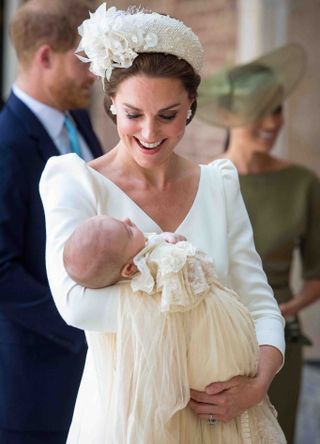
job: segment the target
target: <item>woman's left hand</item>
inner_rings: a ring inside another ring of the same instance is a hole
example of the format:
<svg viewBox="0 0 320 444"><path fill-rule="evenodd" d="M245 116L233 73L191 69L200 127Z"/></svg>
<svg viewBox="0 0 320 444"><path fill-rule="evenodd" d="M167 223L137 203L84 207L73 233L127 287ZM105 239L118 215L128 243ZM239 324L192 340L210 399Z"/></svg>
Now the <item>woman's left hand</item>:
<svg viewBox="0 0 320 444"><path fill-rule="evenodd" d="M283 316L286 318L293 316L296 316L300 309L299 301L295 300L297 299L292 299L292 300L286 303L283 303L279 305L279 307L281 311L282 316Z"/></svg>
<svg viewBox="0 0 320 444"><path fill-rule="evenodd" d="M280 304L280 308L281 312L284 317L288 317L297 315L299 311L303 309L316 301L320 299L320 279L312 279L304 282L304 283L300 291L294 298L289 301L285 303Z"/></svg>
<svg viewBox="0 0 320 444"><path fill-rule="evenodd" d="M203 392L191 389L190 393L191 397L189 403L189 407L202 419L208 420L209 418L226 422L234 418L252 406L257 404L262 400L266 393L266 389L259 382L258 378L254 377L252 378L244 376L237 376L225 382L216 382L208 385Z"/></svg>
<svg viewBox="0 0 320 444"><path fill-rule="evenodd" d="M267 345L260 345L260 349L258 369L257 373L255 377L239 376L234 377L227 381L223 382L215 382L206 386L204 391L190 390L191 398L189 402L190 407L200 418L208 420L212 423L216 420L227 422L234 418L246 410L262 401L266 394L274 376L281 366L283 362L283 357L280 351L273 346Z"/></svg>

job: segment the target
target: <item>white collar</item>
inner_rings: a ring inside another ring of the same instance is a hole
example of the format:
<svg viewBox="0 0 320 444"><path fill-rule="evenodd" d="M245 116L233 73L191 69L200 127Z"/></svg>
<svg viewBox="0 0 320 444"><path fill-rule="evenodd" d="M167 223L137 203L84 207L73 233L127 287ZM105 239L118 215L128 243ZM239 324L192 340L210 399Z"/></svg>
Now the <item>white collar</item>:
<svg viewBox="0 0 320 444"><path fill-rule="evenodd" d="M59 135L63 127L65 117L64 113L59 110L49 106L37 100L30 96L19 88L15 83L12 88L14 94L33 112L43 125L52 139L55 140Z"/></svg>

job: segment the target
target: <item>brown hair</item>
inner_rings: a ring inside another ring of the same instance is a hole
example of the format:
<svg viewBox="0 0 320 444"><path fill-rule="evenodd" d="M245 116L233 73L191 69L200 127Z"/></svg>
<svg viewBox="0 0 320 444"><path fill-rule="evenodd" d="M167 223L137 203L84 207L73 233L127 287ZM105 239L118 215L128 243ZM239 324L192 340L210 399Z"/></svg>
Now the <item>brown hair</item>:
<svg viewBox="0 0 320 444"><path fill-rule="evenodd" d="M18 8L10 23L10 36L20 62L27 63L31 55L43 44L48 44L55 52L65 52L75 46L78 35L77 29L83 20L89 16L90 0L30 0Z"/></svg>
<svg viewBox="0 0 320 444"><path fill-rule="evenodd" d="M188 119L187 124L191 121L195 113L197 106L197 91L201 78L194 70L190 64L183 59L179 59L175 56L170 54L156 53L140 53L129 68L117 68L112 71L110 81L104 80L105 99L104 104L105 110L109 117L116 123L116 116L110 112L111 99L115 94L120 83L131 76L135 76L140 74L151 77L170 78L175 78L180 79L189 96L193 101L191 108L192 112L192 117Z"/></svg>

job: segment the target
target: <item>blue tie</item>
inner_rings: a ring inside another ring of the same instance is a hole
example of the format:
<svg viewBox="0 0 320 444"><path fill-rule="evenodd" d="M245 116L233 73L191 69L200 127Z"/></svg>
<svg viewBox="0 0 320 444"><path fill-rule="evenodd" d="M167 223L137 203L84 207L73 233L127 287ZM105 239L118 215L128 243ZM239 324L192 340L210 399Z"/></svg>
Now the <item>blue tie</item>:
<svg viewBox="0 0 320 444"><path fill-rule="evenodd" d="M69 140L70 147L71 151L77 154L81 157L82 157L81 146L80 148L79 140L76 127L75 126L71 118L66 114L65 116L64 125L66 128Z"/></svg>

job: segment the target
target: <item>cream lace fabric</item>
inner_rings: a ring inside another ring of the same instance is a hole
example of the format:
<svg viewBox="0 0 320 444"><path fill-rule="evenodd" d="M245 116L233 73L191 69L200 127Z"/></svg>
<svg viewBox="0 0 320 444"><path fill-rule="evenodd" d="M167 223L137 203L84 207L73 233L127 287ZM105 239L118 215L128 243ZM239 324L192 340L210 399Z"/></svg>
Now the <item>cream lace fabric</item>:
<svg viewBox="0 0 320 444"><path fill-rule="evenodd" d="M173 245L164 241L161 235L151 235L148 240L147 246L136 256L134 260L139 272L132 280L131 287L134 292L157 293L161 294L160 310L163 312L179 312L188 311L200 303L207 294L210 288L210 284L215 278L215 273L212 261L203 253L197 251L197 258L193 259L196 254L196 249L191 243L184 241Z"/></svg>
<svg viewBox="0 0 320 444"><path fill-rule="evenodd" d="M146 248L134 259L139 271L130 283L122 285L121 301L119 305L117 336L104 334L106 351L103 355L112 361L112 370L109 362L102 362L103 346L101 339L90 345L94 354L101 387L105 387L100 398L102 409L104 413L102 421L104 431L97 444L192 444L196 443L235 444L281 444L286 442L277 420L275 411L267 399L228 423L219 422L210 427L205 420L200 420L187 406L190 388L201 390L208 384L215 381L225 381L236 375L255 376L258 360L258 348L253 321L247 310L234 292L220 285L216 278L213 262L204 254L198 251L188 242L180 242L174 245L164 242L160 236L151 236Z"/></svg>

